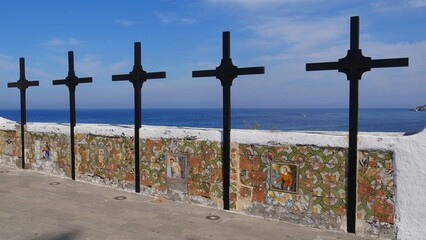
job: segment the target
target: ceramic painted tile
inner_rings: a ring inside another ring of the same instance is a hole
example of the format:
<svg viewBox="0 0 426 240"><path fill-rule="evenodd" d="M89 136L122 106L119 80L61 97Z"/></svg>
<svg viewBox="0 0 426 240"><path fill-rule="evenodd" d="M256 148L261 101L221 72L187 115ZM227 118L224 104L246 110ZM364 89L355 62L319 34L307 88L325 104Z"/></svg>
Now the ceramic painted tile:
<svg viewBox="0 0 426 240"><path fill-rule="evenodd" d="M222 168L223 163L222 162L222 156L220 155L210 155L210 167L213 168L218 169Z"/></svg>
<svg viewBox="0 0 426 240"><path fill-rule="evenodd" d="M357 218L363 220L374 220L374 211L372 207L372 205L375 201L375 196L376 192L373 185L368 184L359 184L358 187L358 192L357 196L358 200L357 207Z"/></svg>
<svg viewBox="0 0 426 240"><path fill-rule="evenodd" d="M307 162L300 162L299 165L299 179L311 179L313 178L312 165Z"/></svg>
<svg viewBox="0 0 426 240"><path fill-rule="evenodd" d="M298 170L299 166L297 164L289 163L282 163L273 162L271 165L270 178L269 176L270 182L270 190L290 192L291 193L297 193L298 181Z"/></svg>
<svg viewBox="0 0 426 240"><path fill-rule="evenodd" d="M267 188L269 185L267 181L268 180L267 173L263 172L251 172L250 171L249 176L252 180L252 186L264 188Z"/></svg>
<svg viewBox="0 0 426 240"><path fill-rule="evenodd" d="M172 179L187 179L188 177L188 159L187 155L183 154L167 154L166 157L166 177Z"/></svg>
<svg viewBox="0 0 426 240"><path fill-rule="evenodd" d="M209 169L199 168L195 167L193 168L189 168L189 180L195 182L210 182L211 180L211 170Z"/></svg>
<svg viewBox="0 0 426 240"><path fill-rule="evenodd" d="M330 184L328 183L321 183L317 185L315 185L314 183L312 192L313 196L322 197L330 197L331 195L331 191Z"/></svg>
<svg viewBox="0 0 426 240"><path fill-rule="evenodd" d="M301 178L299 181L298 194L303 195L312 195L313 193L313 179L307 179Z"/></svg>
<svg viewBox="0 0 426 240"><path fill-rule="evenodd" d="M223 196L223 184L221 183L217 184L219 183L212 183L210 186L209 192L212 197L217 198L222 198Z"/></svg>
<svg viewBox="0 0 426 240"><path fill-rule="evenodd" d="M379 168L381 169L377 169L375 179L377 184L378 182L380 185L393 186L394 184L394 173L393 169Z"/></svg>
<svg viewBox="0 0 426 240"><path fill-rule="evenodd" d="M241 186L240 186L238 190L238 195L239 197L248 198L252 197L252 189L251 187Z"/></svg>
<svg viewBox="0 0 426 240"><path fill-rule="evenodd" d="M315 157L314 156L313 161L310 162L310 163L312 167L311 167L313 172L324 172L325 170L325 165L322 160L321 158Z"/></svg>
<svg viewBox="0 0 426 240"><path fill-rule="evenodd" d="M201 167L201 161L203 157L203 155L193 154L189 154L189 167Z"/></svg>
<svg viewBox="0 0 426 240"><path fill-rule="evenodd" d="M240 155L239 160L240 161L239 164L239 168L243 170L249 170L249 171L253 170L253 159L251 157L243 155Z"/></svg>
<svg viewBox="0 0 426 240"><path fill-rule="evenodd" d="M17 133L14 131L0 131L0 139L2 139L2 141L0 143L0 152L4 154L17 156L16 152L19 147L16 135Z"/></svg>
<svg viewBox="0 0 426 240"><path fill-rule="evenodd" d="M376 180L377 170L377 169L378 168L366 166L368 167L363 167L358 169L358 183L361 184L371 184Z"/></svg>
<svg viewBox="0 0 426 240"><path fill-rule="evenodd" d="M266 202L266 198L267 190L266 188L253 187L252 201L255 202L263 203Z"/></svg>
<svg viewBox="0 0 426 240"><path fill-rule="evenodd" d="M212 170L211 168L211 182L214 183L221 183L223 180L223 174L222 169L217 169L213 168Z"/></svg>
<svg viewBox="0 0 426 240"><path fill-rule="evenodd" d="M220 156L221 156L222 152L221 154L222 149L221 148L221 144L220 142L216 142L210 141L206 140L208 141L201 141L200 144L201 149L203 150L203 154L207 155Z"/></svg>
<svg viewBox="0 0 426 240"><path fill-rule="evenodd" d="M129 180L133 179L134 168L133 157L133 143L130 138L115 138L96 136L89 135L85 136L78 136L77 149L78 153L77 158L81 160L79 168L80 172L85 173L96 174L102 177L112 177L118 180Z"/></svg>
<svg viewBox="0 0 426 240"><path fill-rule="evenodd" d="M288 162L294 162L296 157L294 156L296 155L294 151L295 150L290 147L286 146L278 146L273 148L273 152L275 161Z"/></svg>
<svg viewBox="0 0 426 240"><path fill-rule="evenodd" d="M293 208L294 210L299 211L306 212L310 211L309 207L310 207L312 196L304 195L294 195L293 201L294 199Z"/></svg>
<svg viewBox="0 0 426 240"><path fill-rule="evenodd" d="M329 213L333 215L345 216L346 214L346 199L344 198L337 198L331 197L329 202L330 206L330 208Z"/></svg>
<svg viewBox="0 0 426 240"><path fill-rule="evenodd" d="M337 181L335 182L331 182L330 185L330 195L328 195L332 198L340 198L345 199L347 195L346 194L345 186L345 182L341 182Z"/></svg>
<svg viewBox="0 0 426 240"><path fill-rule="evenodd" d="M276 205L292 209L293 207L293 200L294 194L292 194L284 192L272 191L268 191L266 197L266 203L272 205Z"/></svg>
<svg viewBox="0 0 426 240"><path fill-rule="evenodd" d="M317 170L313 169L313 195L315 196L330 197L330 173L326 171L324 171L324 168L322 168Z"/></svg>
<svg viewBox="0 0 426 240"><path fill-rule="evenodd" d="M69 140L63 135L56 134L38 133L27 132L26 135L26 151L25 151L27 159L31 162L35 162L37 160L49 161L53 161L57 163L59 168L62 168L69 165L69 157L70 153L69 146Z"/></svg>
<svg viewBox="0 0 426 240"><path fill-rule="evenodd" d="M202 155L200 165L201 163L200 167L208 169L206 168L210 169L211 168L210 164L211 160L211 156L209 155Z"/></svg>
<svg viewBox="0 0 426 240"><path fill-rule="evenodd" d="M204 153L203 149L201 146L199 141L187 140L179 139L178 142L178 146L179 152L181 152L193 154L200 154L200 155Z"/></svg>
<svg viewBox="0 0 426 240"><path fill-rule="evenodd" d="M330 198L325 197L313 196L313 206L312 211L313 213L326 214L330 212Z"/></svg>
<svg viewBox="0 0 426 240"><path fill-rule="evenodd" d="M193 195L197 195L205 197L209 197L210 191L210 183L202 182L188 182L188 193Z"/></svg>
<svg viewBox="0 0 426 240"><path fill-rule="evenodd" d="M246 156L254 156L256 154L253 148L253 145L249 144L240 144L238 145L240 154Z"/></svg>
<svg viewBox="0 0 426 240"><path fill-rule="evenodd" d="M394 203L388 200L384 200L386 201L377 201L372 204L372 208L374 212L375 221L376 220L381 222L394 223Z"/></svg>
<svg viewBox="0 0 426 240"><path fill-rule="evenodd" d="M368 165L369 158L368 153L368 152L363 151L359 151L358 154L358 164L359 168L367 167Z"/></svg>
<svg viewBox="0 0 426 240"><path fill-rule="evenodd" d="M230 186L230 193L234 193L236 194L238 193L238 189L239 185L236 181L231 181Z"/></svg>
<svg viewBox="0 0 426 240"><path fill-rule="evenodd" d="M253 179L249 171L245 170L240 170L240 175L239 180L240 178L240 183L247 186L252 186Z"/></svg>

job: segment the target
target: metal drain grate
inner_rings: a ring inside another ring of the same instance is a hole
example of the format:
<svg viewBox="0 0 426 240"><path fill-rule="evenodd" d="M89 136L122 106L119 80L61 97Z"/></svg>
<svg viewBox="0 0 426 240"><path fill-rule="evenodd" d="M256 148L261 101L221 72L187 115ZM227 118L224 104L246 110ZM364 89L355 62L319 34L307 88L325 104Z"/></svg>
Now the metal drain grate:
<svg viewBox="0 0 426 240"><path fill-rule="evenodd" d="M0 171L0 173L10 173L10 171L6 171L8 170L4 171Z"/></svg>
<svg viewBox="0 0 426 240"><path fill-rule="evenodd" d="M218 220L221 218L219 216L213 215L210 215L206 216L206 219L211 220Z"/></svg>
<svg viewBox="0 0 426 240"><path fill-rule="evenodd" d="M50 183L48 184L50 185L60 185L60 182L52 182Z"/></svg>
<svg viewBox="0 0 426 240"><path fill-rule="evenodd" d="M113 198L116 200L124 200L128 198L124 196L123 196L118 196Z"/></svg>

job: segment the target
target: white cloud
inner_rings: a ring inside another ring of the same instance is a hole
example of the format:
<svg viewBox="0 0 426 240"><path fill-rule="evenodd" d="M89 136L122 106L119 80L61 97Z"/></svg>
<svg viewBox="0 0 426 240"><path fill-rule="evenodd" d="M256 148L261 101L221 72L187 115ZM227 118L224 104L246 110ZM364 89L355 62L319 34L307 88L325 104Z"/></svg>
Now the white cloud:
<svg viewBox="0 0 426 240"><path fill-rule="evenodd" d="M293 52L298 54L302 54L311 51L317 47L327 44L340 44L348 32L348 22L347 18L339 17L334 18L318 19L308 20L297 18L276 18L263 23L251 25L246 29L253 30L264 46L269 41L274 47L280 42L282 47L287 48L286 52Z"/></svg>
<svg viewBox="0 0 426 240"><path fill-rule="evenodd" d="M175 13L167 12L159 12L155 11L154 14L159 18L161 22L166 23L176 23L186 25L193 24L195 23L195 19L192 18L182 17Z"/></svg>
<svg viewBox="0 0 426 240"><path fill-rule="evenodd" d="M218 63L216 62L199 62L194 65L201 68L201 67L205 68L209 68L213 69L217 67Z"/></svg>
<svg viewBox="0 0 426 240"><path fill-rule="evenodd" d="M6 55L0 54L0 70L6 71L13 70L17 69L19 65L19 62L16 58L16 62L14 61L14 57Z"/></svg>
<svg viewBox="0 0 426 240"><path fill-rule="evenodd" d="M407 0L407 2L409 5L410 6L414 8L422 7L426 7L426 0Z"/></svg>
<svg viewBox="0 0 426 240"><path fill-rule="evenodd" d="M373 1L369 3L373 10L378 11L399 11L402 9L418 8L422 7L426 7L426 0L380 0L378 1Z"/></svg>
<svg viewBox="0 0 426 240"><path fill-rule="evenodd" d="M136 22L134 21L132 21L124 19L117 19L119 20L115 20L114 23L117 24L125 26L128 26L136 24Z"/></svg>
<svg viewBox="0 0 426 240"><path fill-rule="evenodd" d="M76 61L76 62L75 66L76 74L82 73L81 77L88 77L97 76L101 73L103 68L102 65L103 64L99 56L93 55L86 55L80 60Z"/></svg>
<svg viewBox="0 0 426 240"><path fill-rule="evenodd" d="M124 60L126 61L121 61L110 64L107 68L108 71L114 73L118 73L127 71L132 68L132 63L129 61L128 61Z"/></svg>
<svg viewBox="0 0 426 240"><path fill-rule="evenodd" d="M280 4L299 3L312 2L312 0L208 0L209 2L214 3L218 3L222 4L223 3L228 4L232 3L241 5L246 7L250 7L267 6Z"/></svg>
<svg viewBox="0 0 426 240"><path fill-rule="evenodd" d="M72 45L76 45L82 43L82 41L77 40L73 38L67 39L53 38L44 44L49 47L65 46Z"/></svg>
<svg viewBox="0 0 426 240"><path fill-rule="evenodd" d="M36 67L32 67L26 66L26 74L32 77L29 78L39 79L41 81L48 79L55 79L56 76L55 75L50 73L51 72L47 72L44 70Z"/></svg>

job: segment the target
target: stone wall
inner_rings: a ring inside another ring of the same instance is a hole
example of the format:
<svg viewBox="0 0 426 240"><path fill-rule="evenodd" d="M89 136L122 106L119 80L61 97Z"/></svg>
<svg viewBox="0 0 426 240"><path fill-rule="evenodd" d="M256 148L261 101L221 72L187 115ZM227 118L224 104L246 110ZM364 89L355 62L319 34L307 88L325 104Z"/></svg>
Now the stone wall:
<svg viewBox="0 0 426 240"><path fill-rule="evenodd" d="M253 215L282 220L313 227L346 231L346 190L347 137L344 133L330 132L307 133L249 130L233 130L231 149L231 209ZM223 206L222 193L221 131L214 129L202 129L142 126L141 135L141 192L169 199L190 202L219 208ZM398 164L413 161L413 152L408 155L401 152L405 140L426 139L423 132L412 136L405 136L401 133L360 134L359 142L357 224L357 234L361 235L394 238L409 238L417 234L412 227L416 222L408 224L406 213L413 208L404 202L413 200L397 194L400 189L406 185L405 170L398 169ZM130 190L134 189L134 158L133 129L129 126L93 125L88 124L76 126L76 175L78 180L96 183ZM69 138L67 125L33 123L27 125L25 148L27 168L70 178ZM18 166L20 161L20 132L17 124L3 119L0 125L0 163ZM416 156L426 153L425 143L419 143L420 149ZM424 181L416 183L419 189L425 185ZM419 163L421 171L425 169L424 164Z"/></svg>

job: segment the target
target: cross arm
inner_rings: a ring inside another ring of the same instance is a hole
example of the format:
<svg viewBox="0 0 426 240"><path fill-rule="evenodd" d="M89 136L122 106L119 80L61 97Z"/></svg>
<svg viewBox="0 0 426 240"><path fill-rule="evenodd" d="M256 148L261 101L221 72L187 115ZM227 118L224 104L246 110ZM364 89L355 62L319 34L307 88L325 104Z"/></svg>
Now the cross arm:
<svg viewBox="0 0 426 240"><path fill-rule="evenodd" d="M39 81L28 81L27 84L27 86L39 86Z"/></svg>
<svg viewBox="0 0 426 240"><path fill-rule="evenodd" d="M128 74L123 74L119 75L112 75L112 81L119 81L128 80L130 79L130 75Z"/></svg>
<svg viewBox="0 0 426 240"><path fill-rule="evenodd" d="M87 77L85 78L78 78L78 82L81 83L91 83L92 81L92 77Z"/></svg>
<svg viewBox="0 0 426 240"><path fill-rule="evenodd" d="M8 88L18 87L18 83L16 82L10 82L12 83L8 83Z"/></svg>
<svg viewBox="0 0 426 240"><path fill-rule="evenodd" d="M53 85L60 85L68 83L67 82L67 81L63 79L64 80L54 80L52 81Z"/></svg>
<svg viewBox="0 0 426 240"><path fill-rule="evenodd" d="M306 66L306 71L310 71L327 70L337 70L339 67L339 63L337 62L325 62L321 63L307 63Z"/></svg>
<svg viewBox="0 0 426 240"><path fill-rule="evenodd" d="M157 79L166 78L166 72L153 72L151 73L147 73L146 75L148 80L149 79Z"/></svg>
<svg viewBox="0 0 426 240"><path fill-rule="evenodd" d="M192 73L192 77L215 77L216 75L216 70L200 70L198 71L193 71Z"/></svg>
<svg viewBox="0 0 426 240"><path fill-rule="evenodd" d="M260 74L264 74L265 72L265 68L263 67L250 67L246 68L238 68L237 71L237 75L243 75Z"/></svg>
<svg viewBox="0 0 426 240"><path fill-rule="evenodd" d="M374 68L393 67L403 67L408 66L409 62L409 59L407 58L395 58L391 59L382 59L372 60L371 63L371 67Z"/></svg>
<svg viewBox="0 0 426 240"><path fill-rule="evenodd" d="M39 81L27 81L23 83L18 81L19 82L14 82L8 83L8 87L10 88L15 87L19 88L26 87L24 88L31 86L39 86Z"/></svg>

